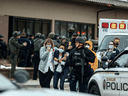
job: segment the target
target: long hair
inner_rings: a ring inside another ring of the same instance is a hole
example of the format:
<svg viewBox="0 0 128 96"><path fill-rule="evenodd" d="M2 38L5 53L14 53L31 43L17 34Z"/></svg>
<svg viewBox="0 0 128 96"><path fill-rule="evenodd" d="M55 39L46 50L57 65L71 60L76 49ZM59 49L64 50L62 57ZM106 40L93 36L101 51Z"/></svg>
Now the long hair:
<svg viewBox="0 0 128 96"><path fill-rule="evenodd" d="M46 46L47 45L45 44L50 43L52 48L54 47L54 41L53 43L52 39L49 38L47 39L46 40L44 43L45 48Z"/></svg>

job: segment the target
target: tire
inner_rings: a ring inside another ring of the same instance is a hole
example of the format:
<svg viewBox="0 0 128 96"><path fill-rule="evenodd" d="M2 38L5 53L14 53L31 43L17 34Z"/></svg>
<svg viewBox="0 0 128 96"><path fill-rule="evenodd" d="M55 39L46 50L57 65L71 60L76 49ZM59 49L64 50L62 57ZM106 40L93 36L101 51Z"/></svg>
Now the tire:
<svg viewBox="0 0 128 96"><path fill-rule="evenodd" d="M99 88L95 85L94 85L90 88L89 93L91 94L100 95L100 93Z"/></svg>

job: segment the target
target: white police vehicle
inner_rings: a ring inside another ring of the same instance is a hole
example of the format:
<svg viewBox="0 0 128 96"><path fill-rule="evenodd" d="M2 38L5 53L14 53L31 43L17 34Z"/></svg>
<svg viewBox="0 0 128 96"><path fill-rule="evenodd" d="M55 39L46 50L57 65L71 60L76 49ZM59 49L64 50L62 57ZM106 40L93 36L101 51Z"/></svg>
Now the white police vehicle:
<svg viewBox="0 0 128 96"><path fill-rule="evenodd" d="M119 52L121 53L117 55L119 56L116 56L114 60L108 64L107 64L105 60L103 60L102 64L102 68L97 69L94 73L94 74L90 79L88 85L88 92L92 94L95 94L103 96L128 96L128 47L126 48L121 52Z"/></svg>

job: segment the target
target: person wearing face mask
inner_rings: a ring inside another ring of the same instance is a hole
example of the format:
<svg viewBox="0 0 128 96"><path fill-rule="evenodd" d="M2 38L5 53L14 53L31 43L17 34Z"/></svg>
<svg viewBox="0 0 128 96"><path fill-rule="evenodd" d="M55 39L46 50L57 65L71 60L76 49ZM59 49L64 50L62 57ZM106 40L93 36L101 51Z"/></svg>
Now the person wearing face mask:
<svg viewBox="0 0 128 96"><path fill-rule="evenodd" d="M88 81L87 83L86 78L90 78L91 77L93 73L90 71L92 70L90 65L89 62L93 63L95 59L95 55L87 48L84 47L85 42L83 37L77 37L75 41L76 48L75 48L70 52L69 57L66 62L64 67L63 70L69 66L71 66L73 68L70 75L70 90L72 91L76 91L76 83L78 80L79 84L79 92L85 92L85 85L87 85Z"/></svg>
<svg viewBox="0 0 128 96"><path fill-rule="evenodd" d="M94 72L98 67L98 59L96 53L92 50L93 48L93 46L92 41L86 41L85 43L85 47L92 51L94 55L95 55L95 59L94 63L89 62L89 63L91 66L91 67L93 70Z"/></svg>
<svg viewBox="0 0 128 96"><path fill-rule="evenodd" d="M49 38L45 40L47 41L44 42L44 46L42 48L41 46L39 57L40 57L39 68L38 66L39 72L39 80L41 87L50 88L50 84L52 77L54 73L54 53L55 49L54 48L54 44L52 40L52 39Z"/></svg>
<svg viewBox="0 0 128 96"><path fill-rule="evenodd" d="M66 57L65 46L64 44L60 44L60 45L59 49L55 51L54 56L54 63L55 67L54 72L53 85L54 89L58 89L58 82L60 78L60 89L63 90L64 90L64 83L65 77L62 73L62 69L65 64Z"/></svg>
<svg viewBox="0 0 128 96"><path fill-rule="evenodd" d="M120 49L118 47L120 43L120 40L117 36L114 40L114 47L120 51Z"/></svg>
<svg viewBox="0 0 128 96"><path fill-rule="evenodd" d="M119 53L119 50L115 48L114 47L114 42L112 41L110 41L108 47L108 48L105 53L105 56L107 56L109 61L107 62L111 62Z"/></svg>

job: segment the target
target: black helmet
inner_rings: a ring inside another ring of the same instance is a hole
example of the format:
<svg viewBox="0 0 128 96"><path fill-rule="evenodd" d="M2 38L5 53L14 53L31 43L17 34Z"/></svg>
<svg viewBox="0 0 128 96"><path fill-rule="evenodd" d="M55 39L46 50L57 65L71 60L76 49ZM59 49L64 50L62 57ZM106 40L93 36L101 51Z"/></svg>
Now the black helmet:
<svg viewBox="0 0 128 96"><path fill-rule="evenodd" d="M0 38L3 38L5 36L2 34L0 34Z"/></svg>
<svg viewBox="0 0 128 96"><path fill-rule="evenodd" d="M41 34L41 38L44 39L45 39L45 35L43 34Z"/></svg>
<svg viewBox="0 0 128 96"><path fill-rule="evenodd" d="M37 38L41 38L41 33L36 33L35 36Z"/></svg>
<svg viewBox="0 0 128 96"><path fill-rule="evenodd" d="M78 37L76 36L78 36L77 32L74 32L72 36Z"/></svg>
<svg viewBox="0 0 128 96"><path fill-rule="evenodd" d="M18 31L14 31L12 34L14 37L19 36L20 36L20 33Z"/></svg>
<svg viewBox="0 0 128 96"><path fill-rule="evenodd" d="M75 41L79 41L79 43L83 43L84 45L85 41L83 37L77 37Z"/></svg>

